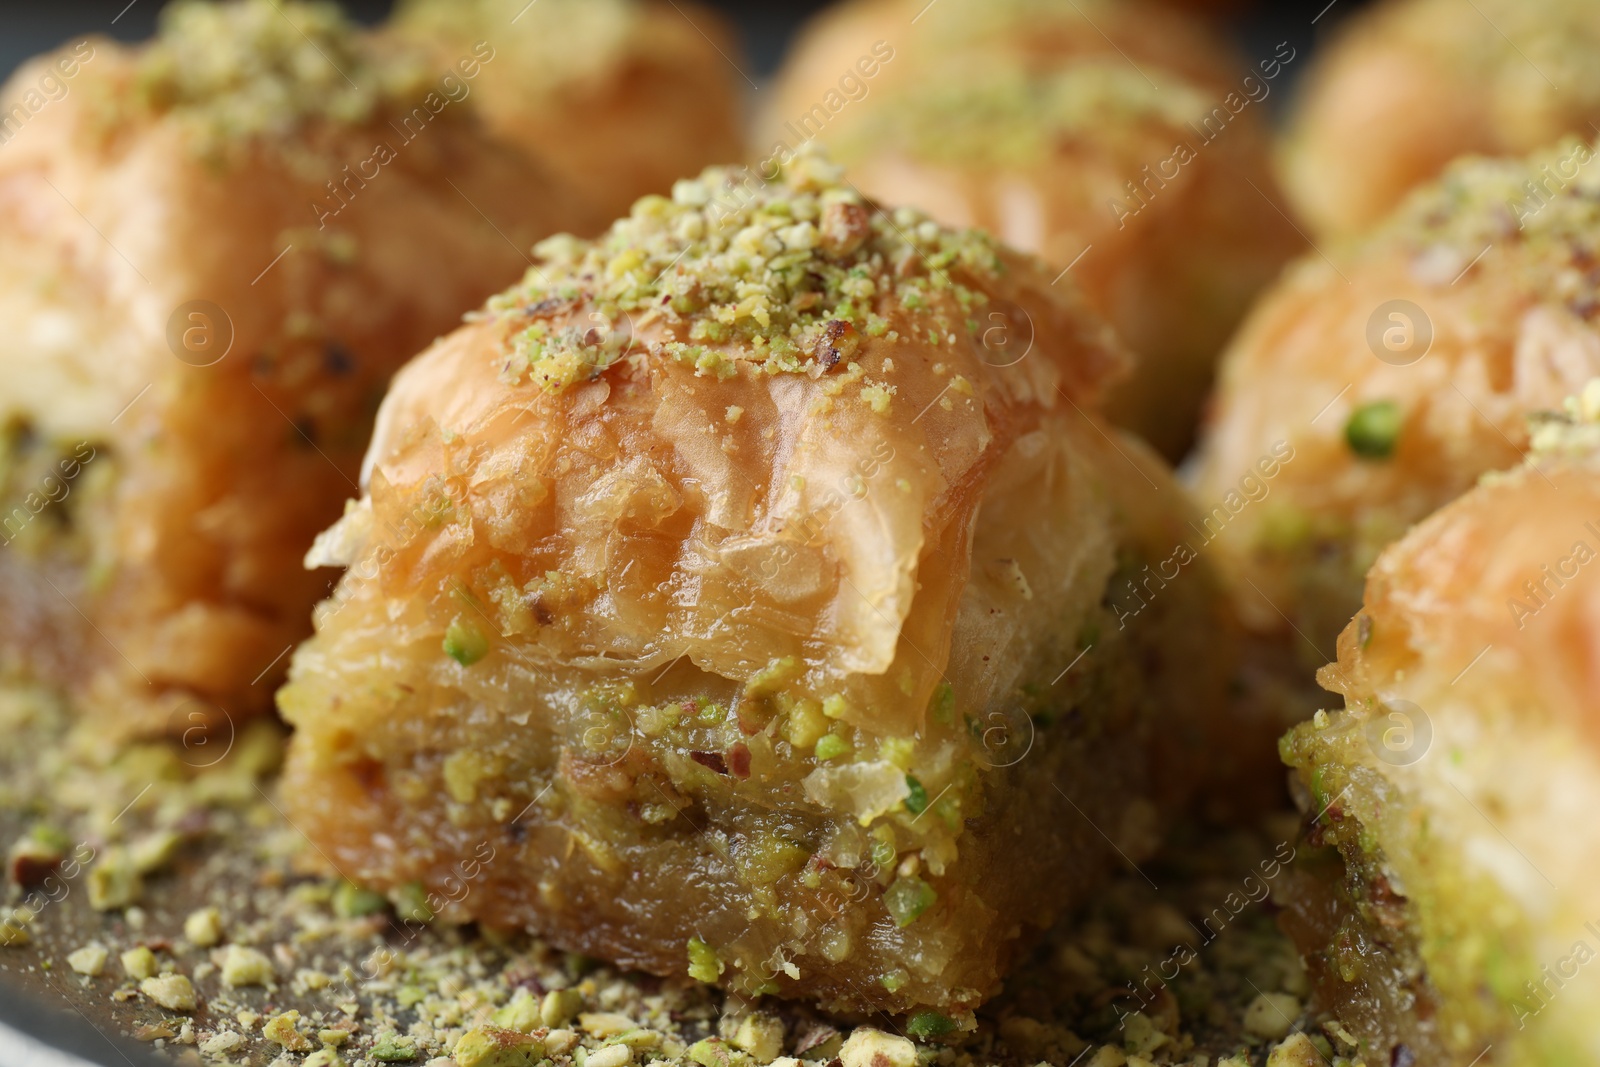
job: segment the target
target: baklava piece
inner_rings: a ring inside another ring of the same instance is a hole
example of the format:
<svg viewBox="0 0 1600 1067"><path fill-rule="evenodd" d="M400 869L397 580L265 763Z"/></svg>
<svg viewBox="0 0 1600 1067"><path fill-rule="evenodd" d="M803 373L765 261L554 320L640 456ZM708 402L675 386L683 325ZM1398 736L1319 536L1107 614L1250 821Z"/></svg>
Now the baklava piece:
<svg viewBox="0 0 1600 1067"><path fill-rule="evenodd" d="M1593 148L1575 141L1522 160L1467 160L1418 192L1382 226L1358 240L1327 244L1295 265L1262 300L1226 353L1196 474L1204 534L1232 575L1247 625L1290 642L1312 663L1332 659L1334 639L1360 604L1363 577L1383 548L1420 520L1473 485L1482 473L1516 464L1527 446L1526 415L1554 409L1600 371L1600 271L1599 169L1588 167L1569 186L1534 195L1528 187L1561 158L1593 159Z"/></svg>
<svg viewBox="0 0 1600 1067"><path fill-rule="evenodd" d="M1381 555L1369 578L1364 607L1340 637L1338 662L1323 669L1321 682L1344 698L1344 709L1299 726L1282 743L1308 817L1304 865L1281 889L1285 926L1306 955L1322 1008L1335 1012L1367 1063L1536 1067L1600 1062L1600 989L1589 972L1600 951L1600 846L1592 814L1600 807L1600 660L1600 563L1600 386L1597 381L1563 420L1536 422L1534 457L1511 473L1495 475L1421 524Z"/></svg>
<svg viewBox="0 0 1600 1067"><path fill-rule="evenodd" d="M1233 634L1219 584L1189 551L1181 496L1158 459L1100 423L1095 399L1122 361L1107 332L1045 267L974 232L949 232L908 208L885 214L807 154L767 185L746 171L711 170L637 206L596 243L552 239L524 280L403 370L378 417L364 498L321 540L313 561L349 564L278 700L296 730L283 793L293 821L349 880L442 900L444 917L535 929L559 946L650 971L849 1008L934 1011L954 1020L991 995L1016 952L1120 862L1145 856L1201 778L1237 776L1249 752L1224 710ZM1036 335L1025 359L983 347L993 315Z"/></svg>
<svg viewBox="0 0 1600 1067"><path fill-rule="evenodd" d="M559 175L585 194L605 221L626 213L638 196L666 193L677 179L692 176L708 165L735 161L743 156L742 113L746 82L735 34L717 13L689 0L407 0L401 5L397 28L430 46L446 61L477 55L482 72L476 87L485 116L499 134L546 159Z"/></svg>
<svg viewBox="0 0 1600 1067"><path fill-rule="evenodd" d="M1253 64L1238 59L1198 22L1160 5L1139 3L946 0L933 6L908 0L857 0L823 16L789 60L757 146L766 157L783 154L809 136L825 142L863 193L890 203L912 205L953 226L979 226L1065 270L1140 358L1137 370L1109 396L1108 414L1174 460L1188 450L1220 350L1255 294L1301 246L1271 176L1265 104L1295 51L1285 44Z"/></svg>
<svg viewBox="0 0 1600 1067"><path fill-rule="evenodd" d="M1600 113L1600 6L1588 0L1425 0L1383 0L1351 16L1314 63L1292 116L1282 158L1283 180L1301 217L1325 235L1362 231L1381 220L1416 186L1438 176L1450 162L1463 155L1522 156L1570 135L1591 136Z"/></svg>
<svg viewBox="0 0 1600 1067"><path fill-rule="evenodd" d="M3 491L0 638L5 657L72 685L105 728L137 732L268 710L290 646L310 631L309 613L330 582L301 568L303 554L352 493L378 401L396 367L527 267L522 247L574 222L561 196L519 151L489 140L428 60L360 33L329 8L261 1L235 5L177 4L165 11L159 38L134 49L96 38L22 68L0 98L19 99L48 72L68 90L33 113L0 152L0 484Z"/></svg>

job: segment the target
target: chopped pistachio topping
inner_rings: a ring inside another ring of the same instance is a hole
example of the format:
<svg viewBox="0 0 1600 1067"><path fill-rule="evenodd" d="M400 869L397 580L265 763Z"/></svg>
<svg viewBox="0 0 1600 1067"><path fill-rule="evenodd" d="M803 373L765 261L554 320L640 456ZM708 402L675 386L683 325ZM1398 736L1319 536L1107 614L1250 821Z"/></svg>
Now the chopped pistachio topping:
<svg viewBox="0 0 1600 1067"><path fill-rule="evenodd" d="M1403 423L1403 415L1397 403L1391 400L1380 400L1361 405L1351 414L1344 431L1347 444L1356 455L1366 459L1381 460L1390 458L1394 452Z"/></svg>
<svg viewBox="0 0 1600 1067"><path fill-rule="evenodd" d="M997 277L1003 269L993 239L976 231L947 231L911 209L899 209L892 218L861 198L833 165L806 153L768 182L745 170L713 168L676 184L671 198L646 196L602 238L590 243L563 235L538 245L540 260L519 285L489 301L489 313L524 327L514 336L507 376L517 382L525 375L552 392L597 376L616 362L646 355L638 339L653 325L670 338L651 345L648 354L671 358L705 376L727 378L746 366L765 372L824 372L851 360L865 336L883 333L876 309L883 300L917 311L939 338L967 328L968 312L987 302L985 294L964 282ZM581 305L587 307L583 328L551 328L546 318ZM948 293L960 306L946 315L937 309L934 292Z"/></svg>
<svg viewBox="0 0 1600 1067"><path fill-rule="evenodd" d="M234 3L209 3L181 0L162 10L160 33L140 59L135 99L156 114L173 113L194 121L206 135L220 139L289 134L308 122L323 121L353 125L369 121L387 105L403 102L408 106L421 104L429 89L430 69L420 53L380 54L374 44L332 4L246 0Z"/></svg>

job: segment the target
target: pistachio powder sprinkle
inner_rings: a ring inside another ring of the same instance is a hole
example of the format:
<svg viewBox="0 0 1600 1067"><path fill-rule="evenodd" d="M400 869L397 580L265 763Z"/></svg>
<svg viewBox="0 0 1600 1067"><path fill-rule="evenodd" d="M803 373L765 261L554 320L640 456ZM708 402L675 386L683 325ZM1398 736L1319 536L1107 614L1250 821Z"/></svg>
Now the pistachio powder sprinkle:
<svg viewBox="0 0 1600 1067"><path fill-rule="evenodd" d="M1078 33L1097 44L1104 39L1097 28L1106 26L1125 12L1124 0L1074 0L1069 5L1058 0L942 0L917 21L915 42L919 53L936 52L941 56L991 45L1006 46L1019 40L1029 41L1070 39Z"/></svg>
<svg viewBox="0 0 1600 1067"><path fill-rule="evenodd" d="M1029 166L1049 157L1061 145L1082 137L1101 143L1113 138L1146 136L1156 126L1164 143L1173 136L1193 137L1186 124L1200 124L1215 103L1172 71L1154 71L1160 90L1119 56L1085 58L1036 72L985 55L964 60L954 56L941 63L936 79L920 79L897 89L882 107L858 111L856 121L832 143L840 159L849 162L895 150L919 160L968 167Z"/></svg>
<svg viewBox="0 0 1600 1067"><path fill-rule="evenodd" d="M1452 282L1463 268L1488 247L1515 255L1533 290L1571 295L1579 289L1593 293L1600 229L1600 166L1595 166L1595 146L1571 138L1526 158L1467 158L1454 163L1439 180L1416 190L1384 224L1354 245L1355 255L1388 258L1397 247L1417 253L1414 269L1443 284Z"/></svg>
<svg viewBox="0 0 1600 1067"><path fill-rule="evenodd" d="M865 338L900 338L890 319L939 345L976 331L979 309L989 299L977 286L1005 272L995 240L977 231L948 231L912 209L898 209L891 216L864 199L825 158L811 152L797 158L769 182L744 169L713 168L676 184L670 197L646 196L602 238L590 243L564 235L543 242L535 249L540 259L518 286L490 300L487 314L528 324L515 334L504 376L511 382L530 378L551 392L597 376L617 361L664 355L709 376L729 378L745 367L761 373L822 373L849 362ZM668 338L645 345L639 339L647 332ZM557 326L549 320L558 315L582 325ZM586 314L566 314L582 304Z"/></svg>
<svg viewBox="0 0 1600 1067"><path fill-rule="evenodd" d="M1579 394L1565 400L1561 412L1537 412L1529 417L1531 444L1529 462L1534 463L1547 458L1562 458L1590 459L1600 455L1600 377L1588 381ZM1505 475L1497 472L1485 478L1490 481Z"/></svg>
<svg viewBox="0 0 1600 1067"><path fill-rule="evenodd" d="M636 53L648 53L653 47L644 5L637 0L523 0L407 0L400 5L396 16L403 28L420 39L457 42L462 48L482 39L504 48L512 58L504 68L523 88L536 93L601 82L615 75L617 65Z"/></svg>
<svg viewBox="0 0 1600 1067"><path fill-rule="evenodd" d="M381 46L344 17L335 4L241 0L232 4L179 0L162 11L160 33L140 57L133 100L156 114L173 114L194 123L203 134L220 141L263 135L283 136L316 121L358 125L375 117L386 104L418 104L430 89L430 68L421 53Z"/></svg>

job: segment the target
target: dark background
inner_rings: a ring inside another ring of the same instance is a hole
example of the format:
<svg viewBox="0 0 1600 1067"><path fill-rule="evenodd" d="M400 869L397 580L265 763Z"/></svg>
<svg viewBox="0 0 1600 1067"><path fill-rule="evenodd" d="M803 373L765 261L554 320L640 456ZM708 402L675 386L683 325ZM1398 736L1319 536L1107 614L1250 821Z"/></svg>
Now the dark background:
<svg viewBox="0 0 1600 1067"><path fill-rule="evenodd" d="M6 0L0 3L0 80L26 58L88 34L101 34L124 40L137 40L152 35L163 0L66 0L57 3ZM1295 0L1241 0L1213 6L1230 8L1230 14L1219 18L1249 55L1269 55L1278 42L1287 40L1300 52L1313 48L1316 40L1368 0ZM710 5L723 10L740 28L746 54L759 77L769 75L776 69L788 39L808 15L826 5L824 0L710 0ZM385 16L392 4L386 0L347 0L341 5L361 21L376 22ZM1285 71L1293 77L1305 68L1298 61ZM1271 99L1280 103L1283 95L1275 93Z"/></svg>

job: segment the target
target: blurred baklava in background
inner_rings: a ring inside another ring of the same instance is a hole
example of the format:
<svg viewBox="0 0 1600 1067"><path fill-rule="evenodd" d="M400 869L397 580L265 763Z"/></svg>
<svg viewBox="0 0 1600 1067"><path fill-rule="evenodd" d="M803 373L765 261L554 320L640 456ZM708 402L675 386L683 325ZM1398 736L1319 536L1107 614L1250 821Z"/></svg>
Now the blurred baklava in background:
<svg viewBox="0 0 1600 1067"><path fill-rule="evenodd" d="M979 227L1067 272L1140 358L1136 371L1110 394L1108 414L1175 460L1187 450L1218 352L1255 294L1302 245L1272 179L1266 103L1297 52L1286 42L1255 64L1237 56L1201 22L1155 3L944 0L850 0L822 14L800 39L766 111L757 149L770 155L813 137L828 145L861 191L890 203L914 205L950 225Z"/></svg>
<svg viewBox="0 0 1600 1067"><path fill-rule="evenodd" d="M549 240L525 279L403 370L379 414L363 499L320 542L315 561L349 566L295 662L279 706L296 730L284 792L292 817L345 876L375 887L436 886L484 841L500 856L453 917L538 929L555 944L634 967L857 1010L929 1007L968 1020L1034 932L1082 900L1113 864L1150 854L1170 818L1206 783L1271 779L1271 744L1229 718L1233 626L1216 580L1187 547L1189 513L1162 462L1095 413L1125 357L1054 271L974 231L946 230L912 209L881 210L807 153L770 181L719 168L641 201L599 241ZM1035 338L1027 354L983 343L992 316Z"/></svg>
<svg viewBox="0 0 1600 1067"><path fill-rule="evenodd" d="M0 634L7 658L70 688L116 732L161 729L174 707L199 700L205 714L264 711L283 666L273 662L309 629L308 611L329 582L297 564L355 487L361 456L390 374L419 347L458 322L461 312L519 275L533 240L590 218L523 152L490 139L473 114L471 52L449 67L351 27L333 7L253 0L236 5L175 4L164 11L160 37L137 48L95 38L67 57L79 66L68 93L7 143L0 157L0 393L6 502ZM32 83L49 56L19 71L13 86Z"/></svg>
<svg viewBox="0 0 1600 1067"><path fill-rule="evenodd" d="M431 47L443 62L482 41L490 42L496 60L485 65L479 87L483 115L498 134L537 153L587 198L605 221L625 215L637 197L667 191L674 180L697 173L705 166L740 159L744 148L744 94L754 86L745 83L735 35L718 14L689 0L407 0L402 0L397 11L397 30Z"/></svg>
<svg viewBox="0 0 1600 1067"><path fill-rule="evenodd" d="M1571 135L1595 137L1600 119L1600 6L1589 0L1382 0L1348 18L1316 61L1292 116L1282 155L1284 182L1300 215L1315 229L1330 236L1357 232L1380 221L1416 186L1433 178L1457 157L1474 154L1521 156Z"/></svg>
<svg viewBox="0 0 1600 1067"><path fill-rule="evenodd" d="M1515 465L1528 445L1527 416L1556 409L1600 370L1600 211L1600 173L1591 144L1573 140L1522 159L1471 159L1459 162L1369 233L1306 255L1263 297L1225 355L1204 444L1195 469L1205 531L1235 584L1246 623L1296 645L1307 668L1331 659L1334 638L1360 605L1363 577L1383 547L1473 485L1482 473ZM1242 474L1275 446L1293 455L1265 490L1249 500L1236 494ZM1573 177L1559 187L1531 188L1557 167Z"/></svg>

